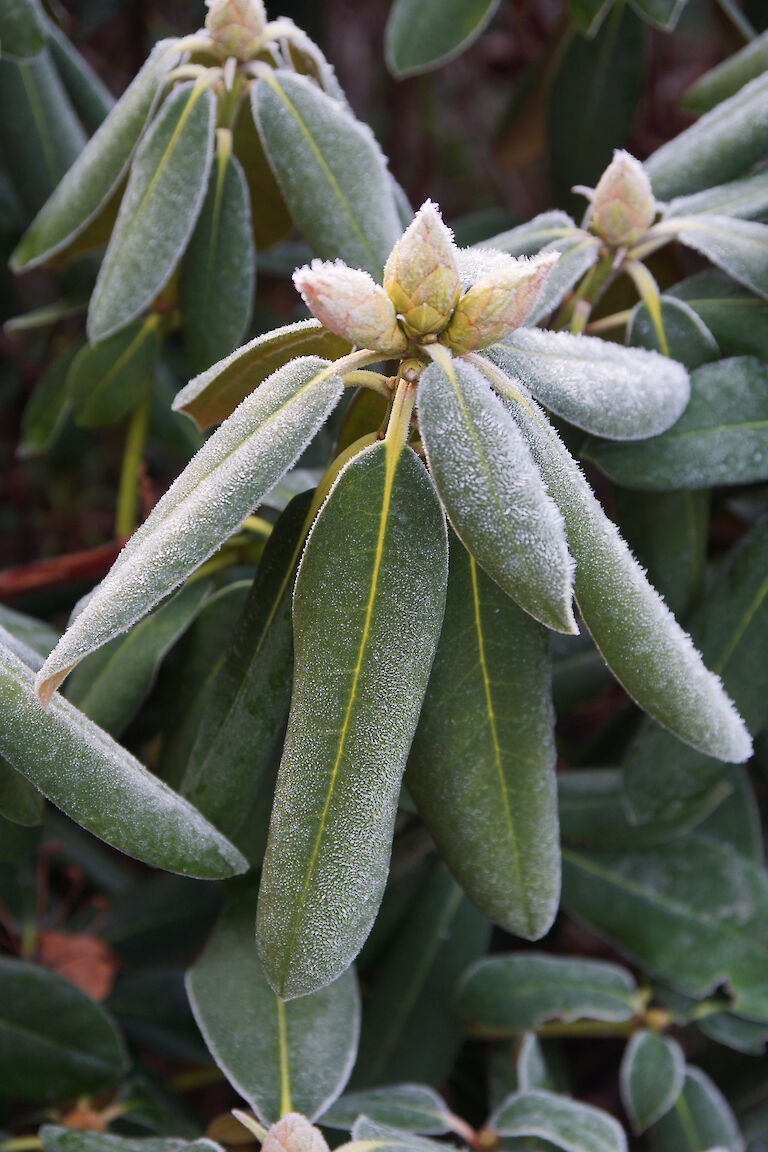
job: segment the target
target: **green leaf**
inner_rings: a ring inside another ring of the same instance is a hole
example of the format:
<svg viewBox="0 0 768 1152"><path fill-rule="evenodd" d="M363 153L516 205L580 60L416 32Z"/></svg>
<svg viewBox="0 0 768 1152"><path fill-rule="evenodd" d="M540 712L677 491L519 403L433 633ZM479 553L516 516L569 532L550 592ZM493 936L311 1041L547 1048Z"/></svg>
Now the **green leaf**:
<svg viewBox="0 0 768 1152"><path fill-rule="evenodd" d="M691 375L691 401L677 424L658 437L636 446L590 441L582 448L582 456L596 465L615 482L631 488L654 491L709 488L714 486L750 483L768 478L768 367L756 359L744 357L719 361L699 368Z"/></svg>
<svg viewBox="0 0 768 1152"><path fill-rule="evenodd" d="M674 1108L653 1128L654 1146L659 1152L738 1152L744 1151L744 1140L740 1133L736 1119L726 1099L708 1076L697 1067L687 1067L685 1075L685 1084Z"/></svg>
<svg viewBox="0 0 768 1152"><path fill-rule="evenodd" d="M648 972L691 996L700 998L724 983L734 998L733 1010L747 1017L768 1020L768 984L765 977L768 948L768 881L765 871L727 845L696 835L641 851L588 852L570 848L563 849L563 903L566 909L633 959Z"/></svg>
<svg viewBox="0 0 768 1152"><path fill-rule="evenodd" d="M659 301L662 326L667 343L667 353L671 359L685 365L687 369L692 370L718 357L719 349L715 338L695 311L685 302L674 297L662 295ZM658 331L646 304L640 301L632 311L627 328L626 339L628 344L656 352L662 352Z"/></svg>
<svg viewBox="0 0 768 1152"><path fill-rule="evenodd" d="M354 970L348 970L340 979L315 994L285 1003L273 993L261 968L252 937L256 910L255 889L230 897L201 956L187 975L187 989L195 1017L211 1054L234 1087L267 1126L289 1112L300 1112L312 1120L322 1115L343 1090L354 1063L359 1035L360 1005Z"/></svg>
<svg viewBox="0 0 768 1152"><path fill-rule="evenodd" d="M180 791L227 835L234 835L241 827L264 782L264 778L272 762L289 712L293 663L291 605L295 573L304 541L310 495L305 493L293 501L272 532L241 615L234 630L232 642L220 659L220 666L201 705L197 705L197 735L188 759Z"/></svg>
<svg viewBox="0 0 768 1152"><path fill-rule="evenodd" d="M724 1012L705 1017L698 1022L698 1029L708 1038L737 1052L752 1055L764 1055L768 1038L768 1023L757 1023L740 1018L732 1014Z"/></svg>
<svg viewBox="0 0 768 1152"><path fill-rule="evenodd" d="M623 440L644 439L658 434L678 420L689 399L688 375L681 365L664 357L638 349L630 349L592 337L530 329L520 329L491 350L490 357L507 375L522 380L537 399L554 413L578 427L602 436Z"/></svg>
<svg viewBox="0 0 768 1152"><path fill-rule="evenodd" d="M729 845L757 864L763 864L765 859L760 812L747 769L735 766L727 773L724 784L731 789L729 794L706 818L697 828L698 834Z"/></svg>
<svg viewBox="0 0 768 1152"><path fill-rule="evenodd" d="M295 460L341 398L342 384L331 365L315 357L299 358L276 372L211 436L133 536L80 615L75 619L39 674L38 693L46 699L79 660L132 625L175 588L229 537Z"/></svg>
<svg viewBox="0 0 768 1152"><path fill-rule="evenodd" d="M42 797L30 783L4 760L0 759L0 814L5 820L22 827L36 827L41 824L43 811Z"/></svg>
<svg viewBox="0 0 768 1152"><path fill-rule="evenodd" d="M53 194L41 209L14 252L10 262L14 270L19 271L45 262L69 246L95 218L120 185L138 142L158 102L165 76L179 58L169 41L161 41L155 47L148 60L114 108L105 122L84 148L65 176L50 189Z"/></svg>
<svg viewBox="0 0 768 1152"><path fill-rule="evenodd" d="M570 550L576 562L574 582L576 600L586 624L609 667L638 704L682 740L721 759L740 761L750 756L751 742L743 723L715 675L707 670L690 640L649 583L553 429L533 402L511 401L509 408L528 440L549 490L563 513Z"/></svg>
<svg viewBox="0 0 768 1152"><path fill-rule="evenodd" d="M768 295L768 225L751 220L744 220L710 213L697 216L676 216L658 226L660 232L671 233L681 243L701 254L733 278L764 298Z"/></svg>
<svg viewBox="0 0 768 1152"><path fill-rule="evenodd" d="M240 163L231 153L231 137L220 133L216 159L202 211L182 264L179 287L184 339L188 365L193 373L202 372L237 348L249 325L255 284L255 254L251 234L251 214L248 188Z"/></svg>
<svg viewBox="0 0 768 1152"><path fill-rule="evenodd" d="M285 998L306 994L331 982L350 965L369 933L384 890L400 786L437 645L443 616L447 578L447 540L444 517L428 474L413 452L390 440L367 447L344 467L311 531L299 569L293 601L295 662L293 696L262 875L257 933L260 955L272 987ZM345 840L345 854L337 851L340 836Z"/></svg>
<svg viewBox="0 0 768 1152"><path fill-rule="evenodd" d="M611 674L589 634L584 631L577 636L554 634L549 638L552 652L552 695L557 717L566 716L580 704L608 688L614 682Z"/></svg>
<svg viewBox="0 0 768 1152"><path fill-rule="evenodd" d="M250 205L259 209L251 212L251 223L256 249L258 253L284 239L292 228L292 218L266 156L262 142L254 122L251 100L242 99L233 130L233 145L235 154L241 163L248 186Z"/></svg>
<svg viewBox="0 0 768 1152"><path fill-rule="evenodd" d="M490 957L479 961L466 972L456 990L456 1005L463 1018L485 1034L502 1036L538 1028L549 1020L568 1022L586 1018L603 1021L618 1022L631 1019L641 1008L643 999L630 972L615 964L599 961L568 958L533 952L523 952Z"/></svg>
<svg viewBox="0 0 768 1152"><path fill-rule="evenodd" d="M153 314L144 320L138 320L102 342L84 345L73 358L67 376L67 394L75 409L75 422L82 427L94 427L116 422L135 406L146 391L153 377L161 348L161 317L157 314Z"/></svg>
<svg viewBox="0 0 768 1152"><path fill-rule="evenodd" d="M0 650L0 701L6 721L0 737L0 754L64 812L89 831L125 853L154 866L203 878L220 878L243 870L247 862L195 809L145 769L135 758L62 698L56 697L43 713L33 691L34 674L6 648ZM98 774L99 788L93 789L94 774Z"/></svg>
<svg viewBox="0 0 768 1152"><path fill-rule="evenodd" d="M39 210L78 156L87 141L47 49L32 58L18 63L4 59L0 60L0 107L13 110L13 115L0 116L0 148L15 190L26 212L31 215Z"/></svg>
<svg viewBox="0 0 768 1152"><path fill-rule="evenodd" d="M550 671L547 633L509 599L482 571L454 536L451 545L446 613L437 653L405 778L423 821L460 884L485 915L511 933L535 940L547 932L557 911L560 882L553 717L550 701Z"/></svg>
<svg viewBox="0 0 768 1152"><path fill-rule="evenodd" d="M739 91L745 84L763 75L768 69L768 32L765 32L701 76L688 88L681 102L681 108L685 111L694 114L709 111Z"/></svg>
<svg viewBox="0 0 768 1152"><path fill-rule="evenodd" d="M579 230L575 234L553 242L547 245L543 251L557 251L561 253L560 259L547 277L534 308L525 322L525 327L532 327L551 315L573 288L597 261L600 251L600 244L595 237Z"/></svg>
<svg viewBox="0 0 768 1152"><path fill-rule="evenodd" d="M489 1127L505 1137L538 1137L566 1152L627 1152L627 1143L624 1131L615 1119L601 1110L566 1097L543 1091L523 1091L508 1097L490 1117L488 1123Z"/></svg>
<svg viewBox="0 0 768 1152"><path fill-rule="evenodd" d="M47 42L54 62L79 118L90 135L96 131L115 106L115 99L94 70L77 50L53 20L45 19Z"/></svg>
<svg viewBox="0 0 768 1152"><path fill-rule="evenodd" d="M189 241L202 207L212 161L215 112L215 99L204 77L200 82L182 84L172 92L135 152L126 189L90 303L87 328L89 339L94 342L106 339L136 318L165 287Z"/></svg>
<svg viewBox="0 0 768 1152"><path fill-rule="evenodd" d="M768 720L765 707L768 673L764 656L768 635L768 521L763 520L736 548L722 567L705 601L691 621L691 630L710 666L722 677L726 688L736 701L750 731L758 733ZM640 821L673 817L724 775L721 764L686 748L682 748L667 734L645 721L638 730L624 762L626 796L633 819Z"/></svg>
<svg viewBox="0 0 768 1152"><path fill-rule="evenodd" d="M344 1146L348 1152L440 1152L456 1152L455 1145L448 1145L419 1136L402 1129L376 1122L366 1116L361 1116L356 1122L352 1131L353 1142Z"/></svg>
<svg viewBox="0 0 768 1152"><path fill-rule="evenodd" d="M27 459L44 454L54 444L64 425L71 407L67 391L67 380L68 372L76 352L76 348L70 348L50 362L41 376L24 410L22 418L21 435L16 455L21 459Z"/></svg>
<svg viewBox="0 0 768 1152"><path fill-rule="evenodd" d="M44 1124L39 1133L44 1152L192 1152L221 1152L220 1146L211 1140L201 1139L191 1142L180 1138L160 1137L128 1137L84 1129L63 1128ZM173 1118L178 1130L180 1120Z"/></svg>
<svg viewBox="0 0 768 1152"><path fill-rule="evenodd" d="M768 302L758 298L717 269L708 269L692 276L669 289L668 293L685 301L705 323L726 355L751 354L768 360Z"/></svg>
<svg viewBox="0 0 768 1152"><path fill-rule="evenodd" d="M688 0L630 0L631 7L646 21L665 31L671 31L675 29Z"/></svg>
<svg viewBox="0 0 768 1152"><path fill-rule="evenodd" d="M380 281L384 262L402 230L384 157L369 129L355 119L339 101L331 98L306 78L280 69L264 74L252 90L254 117L271 165L294 220L318 255L330 259L339 257L352 267L366 269Z"/></svg>
<svg viewBox="0 0 768 1152"><path fill-rule="evenodd" d="M673 1108L683 1088L685 1080L685 1055L675 1039L642 1029L632 1036L623 1055L620 1072L620 1083L622 1102L636 1134L643 1132Z"/></svg>
<svg viewBox="0 0 768 1152"><path fill-rule="evenodd" d="M11 1097L51 1102L109 1086L128 1070L128 1059L124 1044L111 1017L85 993L54 972L14 959L0 957L0 1076L4 1093Z"/></svg>
<svg viewBox="0 0 768 1152"><path fill-rule="evenodd" d="M402 78L431 71L461 54L480 36L498 9L500 0L394 0L387 22L385 37L385 50L388 67L395 77Z"/></svg>
<svg viewBox="0 0 768 1152"><path fill-rule="evenodd" d="M672 140L662 145L644 164L657 198L668 199L718 185L742 175L758 160L763 158L768 141L768 74L755 78L729 99L723 101Z"/></svg>
<svg viewBox="0 0 768 1152"><path fill-rule="evenodd" d="M17 611L0 602L0 626L20 640L40 658L40 662L29 666L37 668L54 646L59 638L59 633L48 624L36 618Z"/></svg>
<svg viewBox="0 0 768 1152"><path fill-rule="evenodd" d="M375 980L364 1006L360 1048L352 1085L366 1087L396 1082L401 1078L416 1079L439 1087L449 1074L463 1039L462 1022L452 1003L454 987L462 971L486 951L490 925L465 896L442 864L433 865L424 883L382 955L376 959Z"/></svg>
<svg viewBox="0 0 768 1152"><path fill-rule="evenodd" d="M305 320L273 330L250 341L188 383L177 395L173 403L173 410L183 412L193 420L201 431L231 415L235 408L273 373L299 356L318 356L333 360L351 351L350 343L327 331L316 320Z"/></svg>
<svg viewBox="0 0 768 1152"><path fill-rule="evenodd" d="M187 585L134 628L130 633L116 638L92 654L77 667L68 684L67 697L72 704L98 725L116 737L125 729L150 691L163 658L188 628L211 593L210 582L199 581Z"/></svg>
<svg viewBox="0 0 768 1152"><path fill-rule="evenodd" d="M444 363L429 365L420 378L418 393L420 431L433 479L456 533L487 574L528 613L551 628L565 632L577 631L571 608L571 566L562 521L541 480L522 436L478 369L465 360L445 358Z"/></svg>
<svg viewBox="0 0 768 1152"><path fill-rule="evenodd" d="M612 7L614 0L568 0L568 10L573 20L580 32L589 37L594 36L605 17Z"/></svg>
<svg viewBox="0 0 768 1152"><path fill-rule="evenodd" d="M553 210L538 215L529 221L497 235L476 246L480 248L490 248L506 252L513 256L534 255L555 241L578 238L583 240L587 234L577 227L572 218L566 213L559 210Z"/></svg>
<svg viewBox="0 0 768 1152"><path fill-rule="evenodd" d="M449 1131L450 1110L438 1093L423 1084L403 1083L346 1094L338 1099L322 1116L322 1126L350 1131L359 1117L364 1116L376 1123L424 1135L441 1135Z"/></svg>
<svg viewBox="0 0 768 1152"><path fill-rule="evenodd" d="M46 39L43 15L36 0L6 0L0 15L0 45L3 56L16 60L34 57L46 47Z"/></svg>
<svg viewBox="0 0 768 1152"><path fill-rule="evenodd" d="M557 1080L563 1078L558 1076L559 1068L551 1069L544 1046L534 1032L525 1032L517 1048L517 1057L515 1067L518 1090L523 1091L535 1090L558 1091Z"/></svg>
<svg viewBox="0 0 768 1152"><path fill-rule="evenodd" d="M684 217L712 213L732 218L751 219L759 219L768 212L768 172L760 171L739 179L687 196L678 197L672 200L663 212L664 221L680 216Z"/></svg>

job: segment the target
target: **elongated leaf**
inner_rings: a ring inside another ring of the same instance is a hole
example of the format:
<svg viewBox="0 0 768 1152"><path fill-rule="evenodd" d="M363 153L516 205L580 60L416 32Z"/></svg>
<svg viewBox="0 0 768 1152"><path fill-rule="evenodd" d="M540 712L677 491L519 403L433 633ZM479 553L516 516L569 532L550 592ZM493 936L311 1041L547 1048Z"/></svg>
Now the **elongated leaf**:
<svg viewBox="0 0 768 1152"><path fill-rule="evenodd" d="M566 636L554 633L550 638L552 654L552 694L557 717L568 715L577 706L610 686L613 678L588 632L582 632L577 636Z"/></svg>
<svg viewBox="0 0 768 1152"><path fill-rule="evenodd" d="M630 0L631 5L644 20L666 31L674 30L686 5L689 0Z"/></svg>
<svg viewBox="0 0 768 1152"><path fill-rule="evenodd" d="M159 315L153 313L145 320L135 322L99 344L86 344L73 359L67 375L67 393L75 408L75 420L80 426L89 427L112 423L120 419L138 402L152 380L161 346L161 320Z"/></svg>
<svg viewBox="0 0 768 1152"><path fill-rule="evenodd" d="M535 216L532 220L497 235L478 245L479 249L486 247L506 252L514 256L535 255L554 241L573 238L575 232L582 240L586 236L567 213L557 210L553 210Z"/></svg>
<svg viewBox="0 0 768 1152"><path fill-rule="evenodd" d="M731 554L701 607L691 621L692 634L699 643L708 662L723 678L726 687L736 701L751 731L758 733L768 720L765 707L768 673L764 656L768 635L768 523L763 519ZM671 737L645 722L638 731L624 762L625 792L633 819L641 821L671 817L708 790L713 782L722 778L722 765L691 750L678 747Z"/></svg>
<svg viewBox="0 0 768 1152"><path fill-rule="evenodd" d="M479 961L468 970L457 988L456 1005L463 1018L485 1033L501 1035L536 1029L549 1020L572 1021L585 1018L616 1022L631 1019L642 1005L642 997L630 972L616 965L603 962L551 956L543 953L526 952L496 956Z"/></svg>
<svg viewBox="0 0 768 1152"><path fill-rule="evenodd" d="M710 1039L735 1051L751 1055L764 1055L768 1038L768 1024L749 1021L726 1012L704 1017L698 1024L699 1030Z"/></svg>
<svg viewBox="0 0 768 1152"><path fill-rule="evenodd" d="M179 85L172 93L136 151L114 229L99 274L89 309L87 329L90 341L102 341L135 319L165 287L189 240L202 207L212 161L215 106L213 94L203 81Z"/></svg>
<svg viewBox="0 0 768 1152"><path fill-rule="evenodd" d="M45 29L50 52L77 114L89 134L94 134L115 106L115 99L94 70L52 19L45 19Z"/></svg>
<svg viewBox="0 0 768 1152"><path fill-rule="evenodd" d="M547 632L518 608L482 571L454 536L451 546L446 616L405 780L425 824L462 887L490 919L516 935L535 940L547 932L557 911L560 878L553 724Z"/></svg>
<svg viewBox="0 0 768 1152"><path fill-rule="evenodd" d="M581 453L613 480L628 487L653 491L708 488L713 486L755 482L768 477L768 370L765 364L755 359L745 357L718 361L700 368L691 375L691 401L676 425L660 436L640 446L590 441Z"/></svg>
<svg viewBox="0 0 768 1152"><path fill-rule="evenodd" d="M248 188L240 163L231 153L229 137L221 137L217 156L203 208L182 264L179 289L187 361L192 372L199 373L229 354L239 345L250 321L255 280L255 253L251 236L251 215Z"/></svg>
<svg viewBox="0 0 768 1152"><path fill-rule="evenodd" d="M492 18L498 8L500 0L407 0L395 0L390 11L385 36L385 48L388 67L395 77L400 78L431 71L465 51L480 35Z"/></svg>
<svg viewBox="0 0 768 1152"><path fill-rule="evenodd" d="M659 1152L744 1152L744 1140L740 1133L736 1119L727 1101L715 1084L706 1074L696 1067L687 1067L685 1075L685 1085L674 1109L665 1116L654 1129L654 1143Z"/></svg>
<svg viewBox="0 0 768 1152"><path fill-rule="evenodd" d="M564 878L563 901L565 907L653 974L687 994L700 998L724 982L734 998L734 1010L748 1017L768 1020L768 981L765 974L768 951L768 881L765 871L729 846L695 835L643 851L589 852L568 848L563 851Z"/></svg>
<svg viewBox="0 0 768 1152"><path fill-rule="evenodd" d="M18 456L23 459L37 456L46 452L56 440L63 427L71 407L67 392L67 375L77 349L71 348L50 363L40 378L25 408L22 420L21 436L17 452Z"/></svg>
<svg viewBox="0 0 768 1152"><path fill-rule="evenodd" d="M323 1126L350 1131L359 1117L364 1115L375 1123L405 1130L416 1134L429 1135L441 1135L449 1130L450 1110L438 1093L423 1084L402 1083L363 1091L348 1093L341 1097L322 1116Z"/></svg>
<svg viewBox="0 0 768 1152"><path fill-rule="evenodd" d="M250 203L254 209L251 213L251 222L256 249L258 253L285 238L292 228L292 218L268 161L254 121L251 100L242 100L233 130L233 145L235 154L241 163L248 186Z"/></svg>
<svg viewBox="0 0 768 1152"><path fill-rule="evenodd" d="M563 1070L555 1061L555 1067L551 1068L544 1045L534 1032L526 1032L518 1048L515 1069L517 1080L516 1088L520 1091L540 1090L557 1092L559 1087L567 1088L567 1076L565 1085L559 1085L558 1081L564 1078L558 1074ZM510 1093L504 1093L503 1099ZM551 1046L548 1051L552 1051Z"/></svg>
<svg viewBox="0 0 768 1152"><path fill-rule="evenodd" d="M252 937L256 910L255 890L250 890L230 899L205 947L204 953L187 975L187 987L194 1014L212 1056L235 1088L267 1126L289 1112L297 1110L312 1120L323 1114L342 1091L354 1064L360 1023L360 1006L355 975L351 969L326 989L286 1004L275 996L261 968Z"/></svg>
<svg viewBox="0 0 768 1152"><path fill-rule="evenodd" d="M624 1131L615 1119L597 1108L552 1093L540 1091L524 1091L508 1097L491 1116L488 1125L504 1137L538 1137L567 1152L626 1152L627 1143Z"/></svg>
<svg viewBox="0 0 768 1152"><path fill-rule="evenodd" d="M420 1080L438 1087L450 1072L463 1038L462 1022L452 1003L454 987L462 971L486 951L490 925L462 893L444 866L434 864L403 921L399 925L391 941L376 962L376 979L364 1007L360 1049L352 1083L356 1087L367 1087L418 1076Z"/></svg>
<svg viewBox="0 0 768 1152"><path fill-rule="evenodd" d="M765 32L728 57L696 80L686 92L680 106L687 112L695 114L708 111L736 93L748 82L762 75L768 68L768 32Z"/></svg>
<svg viewBox="0 0 768 1152"><path fill-rule="evenodd" d="M3 56L16 60L35 57L46 45L44 18L36 0L6 0L0 15L0 41Z"/></svg>
<svg viewBox="0 0 768 1152"><path fill-rule="evenodd" d="M661 322L667 345L667 353L671 359L683 364L688 370L692 370L718 357L719 349L715 338L695 311L683 301L669 296L661 295L660 302ZM627 328L626 339L628 344L656 352L662 352L660 336L645 302L639 302L633 310Z"/></svg>
<svg viewBox="0 0 768 1152"><path fill-rule="evenodd" d="M44 713L34 697L32 672L10 652L3 649L0 670L0 697L6 722L0 740L0 754L76 822L120 850L154 866L204 878L231 875L245 868L245 860L195 809L145 769L136 759L64 699L56 698ZM93 789L94 773L98 773L99 789Z"/></svg>
<svg viewBox="0 0 768 1152"><path fill-rule="evenodd" d="M623 1055L620 1072L620 1086L623 1105L630 1118L635 1133L643 1132L673 1108L684 1086L685 1078L685 1057L679 1045L674 1039L642 1029L632 1036Z"/></svg>
<svg viewBox="0 0 768 1152"><path fill-rule="evenodd" d="M128 1059L124 1044L111 1017L85 993L55 973L15 959L0 958L0 1081L7 1096L40 1101L54 1101L107 1086L115 1081L128 1069Z"/></svg>
<svg viewBox="0 0 768 1152"><path fill-rule="evenodd" d="M340 102L328 96L306 78L278 69L261 78L252 91L254 117L271 165L296 224L319 256L330 259L340 257L351 266L365 269L380 280L384 263L401 230L385 160L369 129L354 119Z"/></svg>
<svg viewBox="0 0 768 1152"><path fill-rule="evenodd" d="M670 294L683 300L697 313L711 331L724 353L728 355L751 354L764 359L768 358L768 302L757 297L719 270L708 269L681 282L668 290Z"/></svg>
<svg viewBox="0 0 768 1152"><path fill-rule="evenodd" d="M179 59L170 41L161 41L155 47L148 60L102 126L88 143L73 166L41 209L12 256L12 267L17 271L43 263L64 249L86 228L121 183L137 143L157 104L164 77Z"/></svg>
<svg viewBox="0 0 768 1152"><path fill-rule="evenodd" d="M613 0L568 0L568 10L575 24L582 33L589 37L594 36L608 12L613 7Z"/></svg>
<svg viewBox="0 0 768 1152"><path fill-rule="evenodd" d="M298 359L272 375L207 441L124 548L115 565L63 637L39 675L38 692L46 699L79 660L134 624L199 566L239 525L297 457L337 403L343 386L330 365L314 357Z"/></svg>
<svg viewBox="0 0 768 1152"><path fill-rule="evenodd" d="M243 611L198 717L197 734L179 790L227 835L234 835L246 819L272 761L289 712L293 657L291 606L294 577L304 539L305 521L310 502L309 494L298 497L278 522L268 542Z"/></svg>
<svg viewBox="0 0 768 1152"><path fill-rule="evenodd" d="M662 219L666 220L680 216L687 217L699 214L708 214L712 213L732 218L736 217L748 220L761 218L768 210L768 173L761 171L731 182L701 191L688 196L677 197L671 201L664 211Z"/></svg>
<svg viewBox="0 0 768 1152"><path fill-rule="evenodd" d="M658 434L677 421L689 400L689 383L687 373L681 365L658 355L637 349L629 349L591 337L521 328L491 350L491 359L509 375L521 379L538 400L553 412L581 428L612 439L627 440L644 439Z"/></svg>
<svg viewBox="0 0 768 1152"><path fill-rule="evenodd" d="M552 242L543 251L557 251L561 253L560 259L548 275L534 308L525 322L525 327L533 327L555 311L563 301L566 296L597 261L601 246L595 237L579 230L575 234Z"/></svg>
<svg viewBox="0 0 768 1152"><path fill-rule="evenodd" d="M41 824L43 811L42 798L39 792L19 773L4 760L0 759L0 816L11 823L24 827L35 827Z"/></svg>
<svg viewBox="0 0 768 1152"><path fill-rule="evenodd" d="M352 1132L353 1141L347 1146L348 1152L436 1152L440 1149L446 1149L450 1152L456 1152L455 1145L448 1145L437 1142L396 1127L377 1122L366 1116L361 1116L354 1125Z"/></svg>
<svg viewBox="0 0 768 1152"><path fill-rule="evenodd" d="M548 496L522 436L480 372L465 360L450 360L445 366L433 364L423 373L419 385L419 425L432 476L455 531L477 561L506 594L514 598L524 610L549 627L564 632L576 632L571 605L571 565L560 515Z"/></svg>
<svg viewBox="0 0 768 1152"><path fill-rule="evenodd" d="M738 282L743 284L762 297L768 297L768 225L751 220L743 220L713 213L696 216L677 216L659 226L665 231L673 231L678 241L700 253Z"/></svg>
<svg viewBox="0 0 768 1152"><path fill-rule="evenodd" d="M399 790L442 625L447 577L447 541L444 517L428 474L411 450L386 441L367 448L345 466L314 525L303 555L294 595L295 672L291 708L262 875L257 934L261 958L272 986L285 998L305 994L329 983L348 967L368 935L384 891ZM346 853L337 852L338 836L344 837Z"/></svg>
<svg viewBox="0 0 768 1152"><path fill-rule="evenodd" d="M661 146L644 164L657 198L667 199L717 185L739 176L764 156L768 139L768 73L749 82L734 95L720 103L672 140Z"/></svg>
<svg viewBox="0 0 768 1152"><path fill-rule="evenodd" d="M173 404L174 411L184 412L203 430L224 419L271 374L299 356L318 356L334 360L350 351L351 344L326 331L316 320L306 320L274 330L251 341L188 383L177 395Z"/></svg>
<svg viewBox="0 0 768 1152"><path fill-rule="evenodd" d="M511 402L510 409L529 442L550 491L563 513L569 545L577 565L574 581L576 599L585 622L609 667L634 699L661 724L687 743L725 760L743 761L750 755L751 741L742 721L715 675L706 669L698 652L647 580L553 429L533 403Z"/></svg>
<svg viewBox="0 0 768 1152"><path fill-rule="evenodd" d="M59 1127L47 1124L42 1127L39 1133L44 1152L189 1152L220 1152L220 1146L211 1140L205 1139L190 1141L174 1137L126 1137L103 1132ZM184 1121L173 1115L174 1130L178 1130ZM132 1085L132 1097L136 1086Z"/></svg>
<svg viewBox="0 0 768 1152"><path fill-rule="evenodd" d="M716 807L698 827L697 834L711 838L720 843L728 844L757 864L764 864L765 858L760 812L748 772L744 767L734 767L727 772L724 783L731 789L721 804Z"/></svg>

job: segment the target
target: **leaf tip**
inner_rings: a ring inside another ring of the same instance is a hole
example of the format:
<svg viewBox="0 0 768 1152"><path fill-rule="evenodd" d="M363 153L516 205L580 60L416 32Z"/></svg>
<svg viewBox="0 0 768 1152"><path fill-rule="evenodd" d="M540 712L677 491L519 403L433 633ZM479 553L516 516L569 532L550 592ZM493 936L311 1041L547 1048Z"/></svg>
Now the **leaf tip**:
<svg viewBox="0 0 768 1152"><path fill-rule="evenodd" d="M46 674L47 662L41 669L35 680L35 693L43 708L47 708L54 694L60 685L75 665L69 665L64 669L52 675Z"/></svg>

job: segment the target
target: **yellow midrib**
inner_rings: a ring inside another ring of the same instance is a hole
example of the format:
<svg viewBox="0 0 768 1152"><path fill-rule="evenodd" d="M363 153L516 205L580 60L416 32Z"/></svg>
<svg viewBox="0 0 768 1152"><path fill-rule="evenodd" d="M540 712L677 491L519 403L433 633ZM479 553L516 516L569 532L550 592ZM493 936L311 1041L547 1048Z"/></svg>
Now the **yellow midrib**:
<svg viewBox="0 0 768 1152"><path fill-rule="evenodd" d="M280 1114L281 1118L292 1111L292 1106L287 1041L285 1013L285 1002L278 997L276 1000L277 1012L279 1055L280 1079Z"/></svg>

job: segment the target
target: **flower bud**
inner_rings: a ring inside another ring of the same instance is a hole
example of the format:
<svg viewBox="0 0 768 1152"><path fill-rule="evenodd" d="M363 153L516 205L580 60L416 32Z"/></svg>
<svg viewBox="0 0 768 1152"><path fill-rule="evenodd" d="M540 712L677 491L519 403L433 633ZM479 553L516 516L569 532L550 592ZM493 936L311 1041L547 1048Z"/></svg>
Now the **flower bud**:
<svg viewBox="0 0 768 1152"><path fill-rule="evenodd" d="M488 346L502 339L523 324L533 311L545 281L559 257L559 253L553 252L529 258L516 258L500 253L483 253L489 261L489 272L477 279L459 301L449 325L441 340L459 355Z"/></svg>
<svg viewBox="0 0 768 1152"><path fill-rule="evenodd" d="M368 272L350 268L340 261L333 263L314 260L311 265L296 270L293 277L294 284L312 313L325 328L359 346L381 351L389 355L397 355L406 350L407 340L399 326L394 306L383 288L376 283Z"/></svg>
<svg viewBox="0 0 768 1152"><path fill-rule="evenodd" d="M270 1128L262 1146L262 1152L329 1152L327 1143L321 1132L299 1113L289 1113Z"/></svg>
<svg viewBox="0 0 768 1152"><path fill-rule="evenodd" d="M241 60L248 60L256 54L260 46L260 40L267 22L267 18L263 0L207 0L208 10L205 22L205 27L217 48L227 57L233 56Z"/></svg>
<svg viewBox="0 0 768 1152"><path fill-rule="evenodd" d="M409 335L416 337L438 332L444 329L458 300L460 289L455 247L451 231L443 222L438 209L431 201L426 201L391 252L384 269L384 287Z"/></svg>
<svg viewBox="0 0 768 1152"><path fill-rule="evenodd" d="M650 182L642 165L627 152L617 150L611 163L599 180L592 199L589 222L591 230L613 247L623 247L636 243L652 224L656 213L655 202Z"/></svg>

